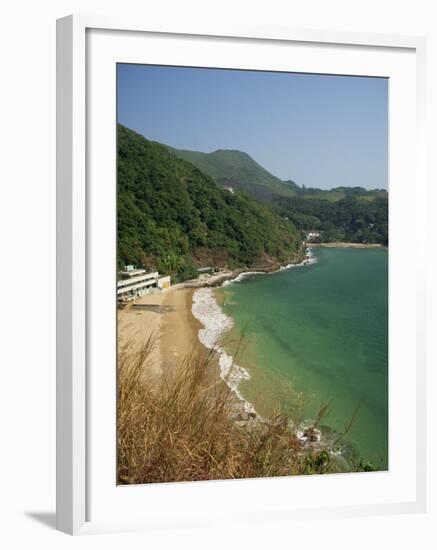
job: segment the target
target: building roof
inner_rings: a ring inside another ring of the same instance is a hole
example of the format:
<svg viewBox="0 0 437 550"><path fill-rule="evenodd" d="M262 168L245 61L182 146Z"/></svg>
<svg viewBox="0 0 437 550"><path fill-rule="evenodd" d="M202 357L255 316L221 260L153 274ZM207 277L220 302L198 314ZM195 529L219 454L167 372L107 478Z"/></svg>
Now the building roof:
<svg viewBox="0 0 437 550"><path fill-rule="evenodd" d="M160 276L158 272L153 272L151 273L145 273L141 275L118 281L117 284L118 288L127 286L131 287L130 286L136 283L140 283L152 279L156 279Z"/></svg>

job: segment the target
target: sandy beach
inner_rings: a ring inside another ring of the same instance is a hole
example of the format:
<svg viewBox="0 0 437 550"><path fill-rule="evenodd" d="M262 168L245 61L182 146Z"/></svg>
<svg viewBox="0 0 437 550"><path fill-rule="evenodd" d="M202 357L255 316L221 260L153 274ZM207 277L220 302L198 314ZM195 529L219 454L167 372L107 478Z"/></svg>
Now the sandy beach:
<svg viewBox="0 0 437 550"><path fill-rule="evenodd" d="M183 360L190 354L204 350L198 339L198 332L201 327L200 323L195 319L191 313L193 289L179 288L168 291L164 300L164 305L172 308L172 310L162 315L160 329L160 348L162 364L163 368L171 368L180 365Z"/></svg>
<svg viewBox="0 0 437 550"><path fill-rule="evenodd" d="M118 312L118 339L119 349L126 349L130 353L139 352L141 348L149 338L153 338L153 348L144 367L149 372L160 374L163 370L177 366L188 355L194 351L203 349L197 337L198 331L201 325L191 314L192 297L194 289L174 287L167 290L138 298L135 303Z"/></svg>
<svg viewBox="0 0 437 550"><path fill-rule="evenodd" d="M327 243L308 243L308 246L312 247L333 248L381 248L385 245L374 243L376 244L364 243L340 242L331 242Z"/></svg>
<svg viewBox="0 0 437 550"><path fill-rule="evenodd" d="M152 373L158 376L167 370L176 367L181 364L186 357L193 354L202 355L210 352L201 343L198 336L199 330L205 327L192 313L193 295L197 288L213 288L221 285L226 281L235 280L253 273L268 273L277 271L282 267L279 263L266 266L261 266L249 271L243 269L225 270L212 274L203 274L198 279L176 284L165 290L137 298L134 303L129 303L125 308L118 311L118 350L129 353L139 353L147 341L152 340L152 347L147 356L147 362L144 366L144 372L148 374ZM310 260L307 254L303 260L299 257L295 265L303 265ZM218 357L214 357L217 361L217 375L219 371Z"/></svg>

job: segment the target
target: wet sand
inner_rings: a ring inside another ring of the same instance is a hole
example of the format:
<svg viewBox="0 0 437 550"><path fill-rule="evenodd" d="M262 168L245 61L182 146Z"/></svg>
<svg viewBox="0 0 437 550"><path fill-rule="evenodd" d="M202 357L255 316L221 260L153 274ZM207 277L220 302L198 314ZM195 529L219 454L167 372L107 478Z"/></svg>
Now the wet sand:
<svg viewBox="0 0 437 550"><path fill-rule="evenodd" d="M198 332L202 325L192 316L192 298L194 290L186 288L180 288L169 291L164 300L164 305L174 308L161 316L160 333L160 347L162 368L171 368L179 366L184 359L192 353L200 352L204 349L198 338Z"/></svg>

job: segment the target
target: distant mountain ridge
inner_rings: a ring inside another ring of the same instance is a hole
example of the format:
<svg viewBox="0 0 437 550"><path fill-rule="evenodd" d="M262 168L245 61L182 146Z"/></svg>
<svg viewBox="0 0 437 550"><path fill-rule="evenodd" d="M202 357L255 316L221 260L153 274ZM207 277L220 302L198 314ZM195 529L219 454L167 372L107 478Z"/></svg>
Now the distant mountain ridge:
<svg viewBox="0 0 437 550"><path fill-rule="evenodd" d="M293 180L282 180L272 174L253 159L250 155L243 151L220 149L210 153L179 149L164 145L169 150L177 157L191 163L204 173L212 177L222 187L241 188L249 192L262 201L272 202L278 197L298 197L311 199L315 198L335 202L353 196L362 200L372 201L377 198L385 198L387 194L386 190L376 189L370 190L360 187L349 187L341 186L330 189L309 188L301 187Z"/></svg>
<svg viewBox="0 0 437 550"><path fill-rule="evenodd" d="M233 192L237 189L243 189L259 201L268 205L284 219L289 220L303 235L307 232L314 231L319 234L319 239L324 242L339 241L388 244L388 192L382 189L368 190L359 186L353 187L339 186L329 190L299 186L292 180L283 181L272 175L246 153L233 150L218 150L212 153L203 153L166 147L178 158L185 160L213 178L218 186Z"/></svg>
<svg viewBox="0 0 437 550"><path fill-rule="evenodd" d="M118 260L120 266L126 263L153 266L181 280L193 275L195 266L203 265L228 266L251 266L283 261L296 255L307 232L315 231L322 242L338 241L388 244L388 193L384 190L369 190L359 187L339 187L329 190L300 187L293 180L282 181L271 174L244 152L230 150L218 150L212 153L178 150L149 140L119 124L118 135Z"/></svg>
<svg viewBox="0 0 437 550"><path fill-rule="evenodd" d="M274 176L264 168L245 152L233 150L220 149L210 153L177 149L166 145L169 150L178 157L194 165L206 174L214 178L221 185L240 187L253 192L254 195L262 195L275 194L281 196L294 196L295 192L294 187Z"/></svg>

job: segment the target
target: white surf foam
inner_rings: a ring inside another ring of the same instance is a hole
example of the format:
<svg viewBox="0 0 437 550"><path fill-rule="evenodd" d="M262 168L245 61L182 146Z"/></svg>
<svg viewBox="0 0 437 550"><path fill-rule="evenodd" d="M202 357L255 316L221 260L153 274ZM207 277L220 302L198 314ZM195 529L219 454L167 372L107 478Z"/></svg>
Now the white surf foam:
<svg viewBox="0 0 437 550"><path fill-rule="evenodd" d="M219 340L233 325L233 320L222 311L215 300L212 288L199 288L194 292L192 310L193 316L201 322L204 328L199 330L198 336L201 343L209 349L214 349L219 355L220 376L228 385L243 404L244 410L248 413L253 413L257 414L252 404L245 400L238 389L241 381L250 379L250 375L248 371L235 363L233 357L217 344Z"/></svg>
<svg viewBox="0 0 437 550"><path fill-rule="evenodd" d="M243 272L238 275L238 276L228 282L241 282L244 278L255 275L262 275L267 273L260 271L249 271L247 272Z"/></svg>
<svg viewBox="0 0 437 550"><path fill-rule="evenodd" d="M298 439L305 443L310 440L312 443L320 443L322 435L322 433L320 429L314 427L314 420L304 420L300 425L295 432ZM314 436L314 440L315 441L311 441L310 437L309 432L313 438Z"/></svg>
<svg viewBox="0 0 437 550"><path fill-rule="evenodd" d="M317 259L314 254L311 248L307 248L305 251L305 257L303 261L299 263L291 263L286 265L279 268L279 271L288 270L293 268L302 267L313 264L317 262Z"/></svg>

